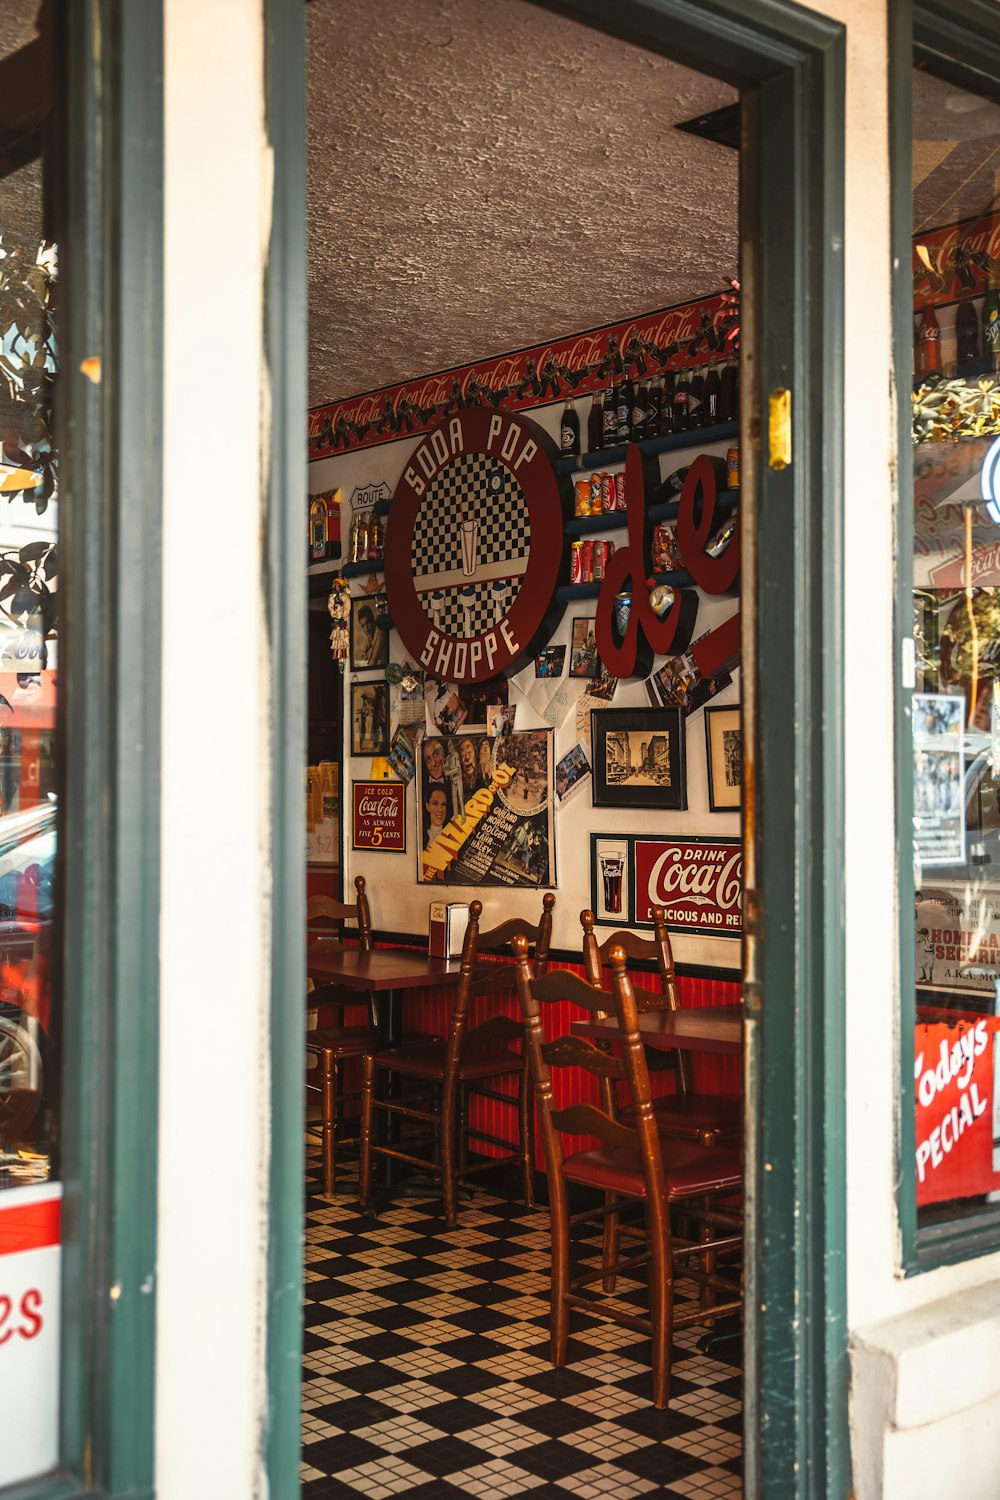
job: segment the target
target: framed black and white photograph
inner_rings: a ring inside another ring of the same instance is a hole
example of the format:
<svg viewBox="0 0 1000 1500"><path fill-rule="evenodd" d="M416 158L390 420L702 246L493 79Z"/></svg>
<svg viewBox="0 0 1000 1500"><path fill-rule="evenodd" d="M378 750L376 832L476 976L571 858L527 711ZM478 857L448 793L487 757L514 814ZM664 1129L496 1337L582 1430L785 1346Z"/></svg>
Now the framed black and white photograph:
<svg viewBox="0 0 1000 1500"><path fill-rule="evenodd" d="M388 727L389 723L388 685L384 682L356 682L351 684L351 754L357 756L387 756L389 751Z"/></svg>
<svg viewBox="0 0 1000 1500"><path fill-rule="evenodd" d="M350 664L352 671L364 671L372 669L384 669L388 660L388 631L383 627L387 618L387 602L385 594L372 594L353 599L350 620Z"/></svg>
<svg viewBox="0 0 1000 1500"><path fill-rule="evenodd" d="M593 801L595 806L666 810L684 810L687 806L684 721L679 708L594 710L591 715L591 729L593 764Z"/></svg>
<svg viewBox="0 0 1000 1500"><path fill-rule="evenodd" d="M739 810L742 799L742 749L740 711L738 704L728 706L706 707L705 718L709 805L711 812Z"/></svg>

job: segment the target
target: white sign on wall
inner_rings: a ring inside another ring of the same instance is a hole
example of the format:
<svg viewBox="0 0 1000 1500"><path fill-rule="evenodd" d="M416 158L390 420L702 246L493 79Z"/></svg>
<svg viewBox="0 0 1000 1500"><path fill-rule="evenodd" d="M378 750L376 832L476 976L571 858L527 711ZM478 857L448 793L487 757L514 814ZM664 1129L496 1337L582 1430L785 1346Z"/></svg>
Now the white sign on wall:
<svg viewBox="0 0 1000 1500"><path fill-rule="evenodd" d="M0 1444L0 1487L43 1474L57 1465L59 1453L59 1394L61 1227L61 1184L44 1184L0 1191L0 1410L4 1413L3 1440Z"/></svg>

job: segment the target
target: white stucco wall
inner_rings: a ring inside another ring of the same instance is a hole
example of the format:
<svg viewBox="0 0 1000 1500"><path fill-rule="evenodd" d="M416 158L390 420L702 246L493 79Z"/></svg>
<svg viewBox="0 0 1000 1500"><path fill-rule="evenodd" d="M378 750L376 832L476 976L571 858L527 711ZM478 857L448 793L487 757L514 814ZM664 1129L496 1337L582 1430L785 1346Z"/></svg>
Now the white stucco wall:
<svg viewBox="0 0 1000 1500"><path fill-rule="evenodd" d="M269 159L264 146L262 8L237 0L172 0L165 6L166 98L165 308L161 1010L156 1435L157 1494L163 1500L245 1500L262 1492L260 1428L263 1413L268 1101L268 872L265 859L269 780L267 658L261 588L262 283L270 202Z"/></svg>

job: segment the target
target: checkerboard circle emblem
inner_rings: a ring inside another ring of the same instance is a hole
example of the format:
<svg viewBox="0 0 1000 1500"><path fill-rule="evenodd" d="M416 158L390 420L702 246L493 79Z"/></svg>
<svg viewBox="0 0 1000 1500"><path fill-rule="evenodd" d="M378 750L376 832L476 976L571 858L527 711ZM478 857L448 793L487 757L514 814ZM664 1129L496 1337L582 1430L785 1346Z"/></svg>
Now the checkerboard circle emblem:
<svg viewBox="0 0 1000 1500"><path fill-rule="evenodd" d="M385 579L393 625L411 657L437 678L471 684L518 670L554 628L561 610L554 598L562 562L566 489L555 471L556 446L539 426L521 415L476 408L442 420L422 438L409 461L392 497L386 544Z"/></svg>

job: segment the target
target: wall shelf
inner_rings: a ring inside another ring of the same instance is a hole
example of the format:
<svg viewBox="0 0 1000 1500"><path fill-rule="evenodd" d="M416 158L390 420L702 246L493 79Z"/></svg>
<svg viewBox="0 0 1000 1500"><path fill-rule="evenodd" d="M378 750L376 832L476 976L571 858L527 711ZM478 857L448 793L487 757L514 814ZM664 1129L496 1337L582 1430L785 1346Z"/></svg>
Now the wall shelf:
<svg viewBox="0 0 1000 1500"><path fill-rule="evenodd" d="M603 584L603 580L595 582L563 585L557 588L555 598L565 602L581 601L598 598ZM694 580L687 571L678 571L674 572L650 574L655 584L662 584L677 588L694 587Z"/></svg>
<svg viewBox="0 0 1000 1500"><path fill-rule="evenodd" d="M641 440L638 445L643 453L651 454L700 448L705 445L724 441L738 437L738 423L730 422L650 439ZM627 448L624 444L570 458L556 458L554 465L556 472L566 474L583 473L596 469L602 469L607 465L625 463Z"/></svg>
<svg viewBox="0 0 1000 1500"><path fill-rule="evenodd" d="M378 559L344 563L341 570L344 577L349 578L369 576L375 573L384 571L384 558Z"/></svg>
<svg viewBox="0 0 1000 1500"><path fill-rule="evenodd" d="M627 526L627 510L616 510L585 517L572 517L565 522L564 530L567 535L578 536L609 531L624 530ZM647 507L646 517L654 523L675 519L678 512L678 499ZM720 510L731 511L739 502L739 489L720 491L716 502Z"/></svg>

